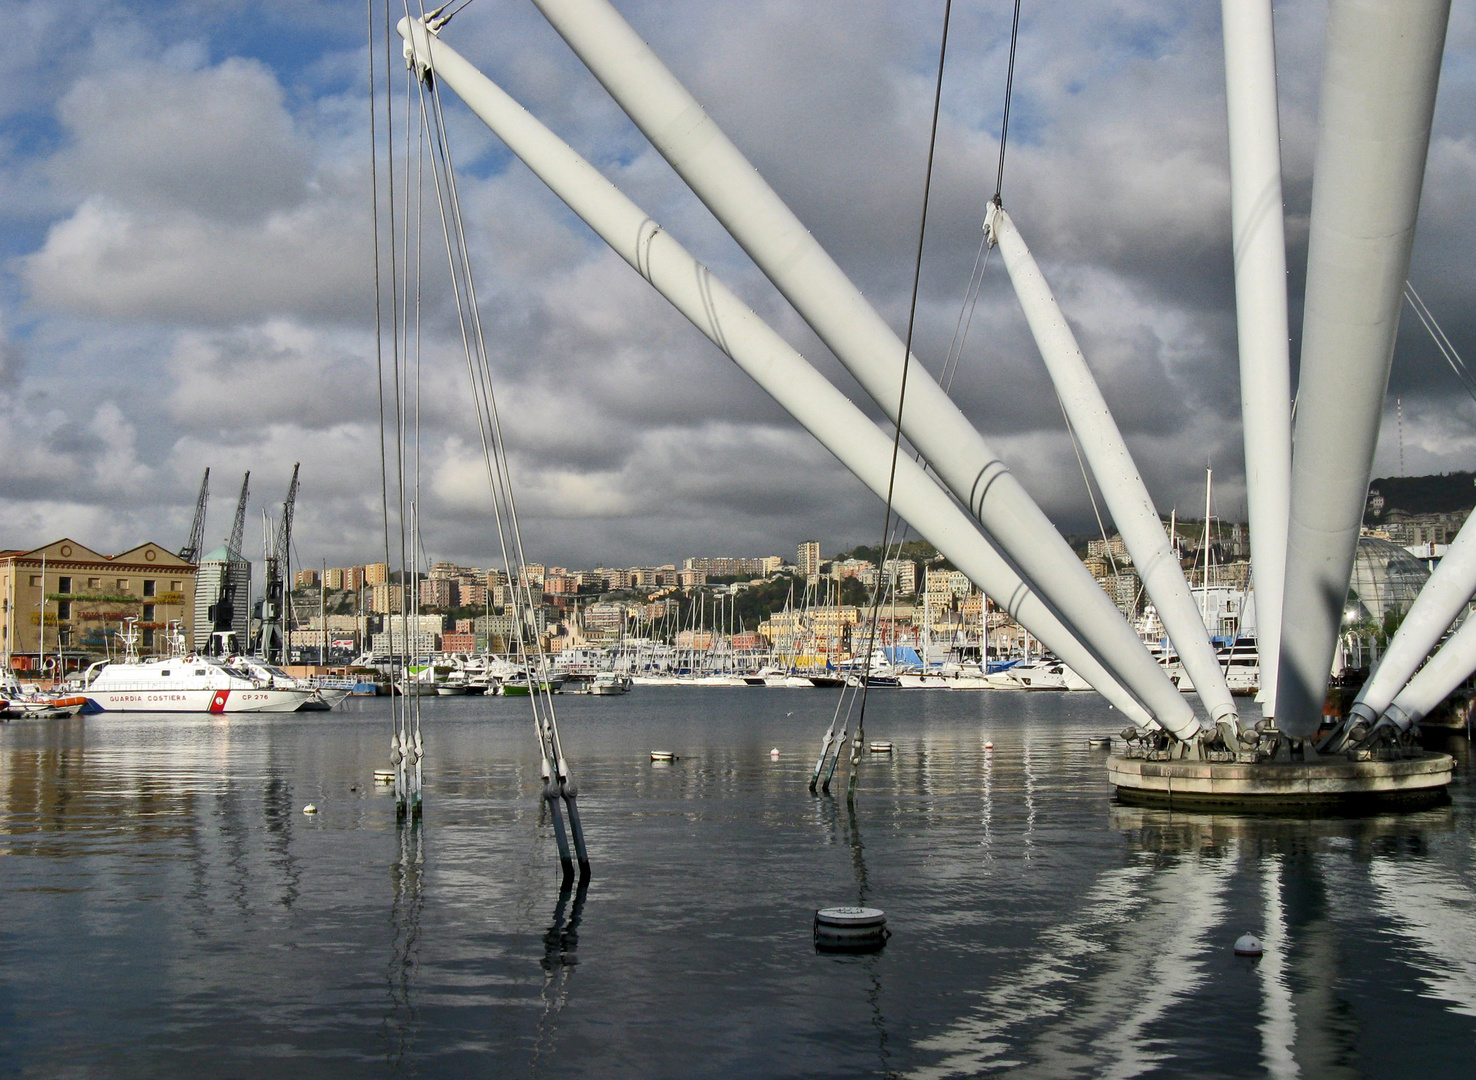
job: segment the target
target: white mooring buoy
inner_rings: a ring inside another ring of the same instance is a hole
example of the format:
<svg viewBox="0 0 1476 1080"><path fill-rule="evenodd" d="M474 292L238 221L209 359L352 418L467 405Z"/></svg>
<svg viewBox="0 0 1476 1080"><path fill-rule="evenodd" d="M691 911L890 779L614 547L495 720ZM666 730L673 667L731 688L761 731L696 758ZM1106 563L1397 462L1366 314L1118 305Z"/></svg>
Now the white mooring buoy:
<svg viewBox="0 0 1476 1080"><path fill-rule="evenodd" d="M375 770L373 774L373 778L376 783L388 784L393 783L396 774L391 770Z"/></svg>
<svg viewBox="0 0 1476 1080"><path fill-rule="evenodd" d="M652 762L672 762L678 759L673 751L655 750L650 751L650 758Z"/></svg>
<svg viewBox="0 0 1476 1080"><path fill-rule="evenodd" d="M310 815L316 814L318 810L315 804L309 803L304 806L303 813Z"/></svg>
<svg viewBox="0 0 1476 1080"><path fill-rule="evenodd" d="M886 927L885 913L880 909L855 906L842 906L816 910L813 928L815 947L824 951L867 951L880 948L890 935Z"/></svg>
<svg viewBox="0 0 1476 1080"><path fill-rule="evenodd" d="M780 757L780 753L779 748L775 747L771 749L769 756L773 759L777 759Z"/></svg>
<svg viewBox="0 0 1476 1080"><path fill-rule="evenodd" d="M1236 956L1257 957L1263 956L1263 949L1261 942L1251 934L1247 933L1238 938L1234 945L1234 952Z"/></svg>
<svg viewBox="0 0 1476 1080"><path fill-rule="evenodd" d="M885 754L891 754L893 747L891 742L887 741L873 741L869 743L869 750L872 753Z"/></svg>
<svg viewBox="0 0 1476 1080"><path fill-rule="evenodd" d="M992 751L994 747L993 741L986 741L983 748L987 751Z"/></svg>

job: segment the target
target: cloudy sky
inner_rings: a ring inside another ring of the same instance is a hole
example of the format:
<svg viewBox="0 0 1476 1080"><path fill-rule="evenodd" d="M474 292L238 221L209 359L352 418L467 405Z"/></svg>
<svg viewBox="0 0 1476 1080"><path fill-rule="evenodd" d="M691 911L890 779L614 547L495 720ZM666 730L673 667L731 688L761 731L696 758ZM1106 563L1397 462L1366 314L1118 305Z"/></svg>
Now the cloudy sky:
<svg viewBox="0 0 1476 1080"><path fill-rule="evenodd" d="M225 534L243 469L254 475L248 554L259 551L260 507L281 502L293 461L304 462L296 547L303 562L365 562L382 550L370 198L368 68L364 3L0 1L9 46L0 57L0 231L5 255L0 280L0 546L32 546L64 535L109 552L146 540L183 543L202 469L212 468L211 541ZM571 565L660 563L695 554L786 554L812 536L829 551L878 538L881 505L569 213L448 94L445 111L530 558ZM1243 513L1219 4L1140 0L1025 0L1004 198L1070 317L1162 510L1202 506L1205 464L1214 465L1218 512ZM943 4L910 0L617 0L617 6L685 82L900 333L905 326ZM474 0L443 35L626 190L855 398L861 393L596 84L527 0ZM937 374L960 313L994 176L1011 4L1006 0L956 2L917 326L917 355ZM1090 505L1052 392L999 262L990 264L952 392L1062 528L1094 532ZM437 223L427 220L420 382L421 530L430 557L491 563L489 507ZM1476 359L1476 0L1455 0L1411 277L1465 356ZM1393 396L1402 398L1407 472L1476 467L1476 409L1411 317L1405 317L1376 471L1399 472ZM1293 311L1299 310L1325 2L1276 3Z"/></svg>

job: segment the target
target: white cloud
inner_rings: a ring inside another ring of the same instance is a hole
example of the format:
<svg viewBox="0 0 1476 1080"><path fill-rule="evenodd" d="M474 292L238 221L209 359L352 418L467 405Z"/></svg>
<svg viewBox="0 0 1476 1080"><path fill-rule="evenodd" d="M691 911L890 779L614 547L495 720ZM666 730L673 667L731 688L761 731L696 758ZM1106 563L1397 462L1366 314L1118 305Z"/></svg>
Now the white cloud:
<svg viewBox="0 0 1476 1080"><path fill-rule="evenodd" d="M70 26L51 5L0 0L14 34L0 71L25 92L0 110L31 125L0 149L1 212L22 223L0 292L0 503L15 543L40 542L61 526L103 546L182 534L202 468L212 466L220 518L245 468L256 480L253 507L280 501L293 461L305 463L299 546L338 559L365 559L382 546L360 8L274 6L284 47L233 37L232 21L186 5L143 21L128 6L83 0L92 35ZM448 94L446 104L502 415L531 544L548 560L622 563L724 549L788 551L801 535L820 535L828 547L876 539L879 504L581 225ZM1209 456L1223 508L1241 498L1221 56L1216 8L1134 0L1039 0L1023 25L1004 197L1063 303L1161 507L1197 505ZM851 2L840 19L832 0L707 0L702 4L618 2L897 329L906 321L937 44L937 10L890 0ZM611 176L859 401L853 384L529 5L482 1L454 20L445 36ZM1010 6L957 6L919 311L918 354L938 371L978 243L983 204L992 191ZM1096 528L1052 390L998 260L993 261L954 388L958 399L1050 512L1079 532ZM491 557L485 481L433 202L428 199L420 381L427 545L452 558ZM1469 188L1476 169L1473 6L1456 5L1413 273L1460 348L1474 356ZM1322 0L1277 3L1293 312L1299 299L1318 89ZM1392 383L1405 396L1407 456L1427 469L1476 463L1468 403L1407 325Z"/></svg>

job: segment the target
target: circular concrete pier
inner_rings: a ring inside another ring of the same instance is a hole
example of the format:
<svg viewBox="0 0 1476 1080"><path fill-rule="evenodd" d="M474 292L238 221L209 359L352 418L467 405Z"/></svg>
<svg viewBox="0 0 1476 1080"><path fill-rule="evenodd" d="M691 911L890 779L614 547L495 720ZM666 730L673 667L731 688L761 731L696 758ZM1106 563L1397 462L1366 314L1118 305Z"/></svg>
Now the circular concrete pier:
<svg viewBox="0 0 1476 1080"><path fill-rule="evenodd" d="M1108 758L1109 778L1122 802L1141 805L1257 812L1317 811L1332 812L1429 805L1445 800L1455 761L1449 754L1424 752L1416 756L1389 760L1356 761L1333 756L1312 761L1262 762L1253 764L1186 760L1150 760L1113 755Z"/></svg>

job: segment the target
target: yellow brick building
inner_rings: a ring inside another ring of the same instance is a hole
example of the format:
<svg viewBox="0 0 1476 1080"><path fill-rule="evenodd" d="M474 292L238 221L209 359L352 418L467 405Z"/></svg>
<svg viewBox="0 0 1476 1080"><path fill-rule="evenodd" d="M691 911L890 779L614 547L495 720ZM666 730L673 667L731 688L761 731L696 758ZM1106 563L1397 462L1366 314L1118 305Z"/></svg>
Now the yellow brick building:
<svg viewBox="0 0 1476 1080"><path fill-rule="evenodd" d="M110 557L67 538L32 550L0 549L0 650L16 670L34 671L58 656L70 671L121 647L114 637L129 617L137 620L141 653L168 652L170 623L181 623L186 642L192 638L196 567L156 543L147 543Z"/></svg>

